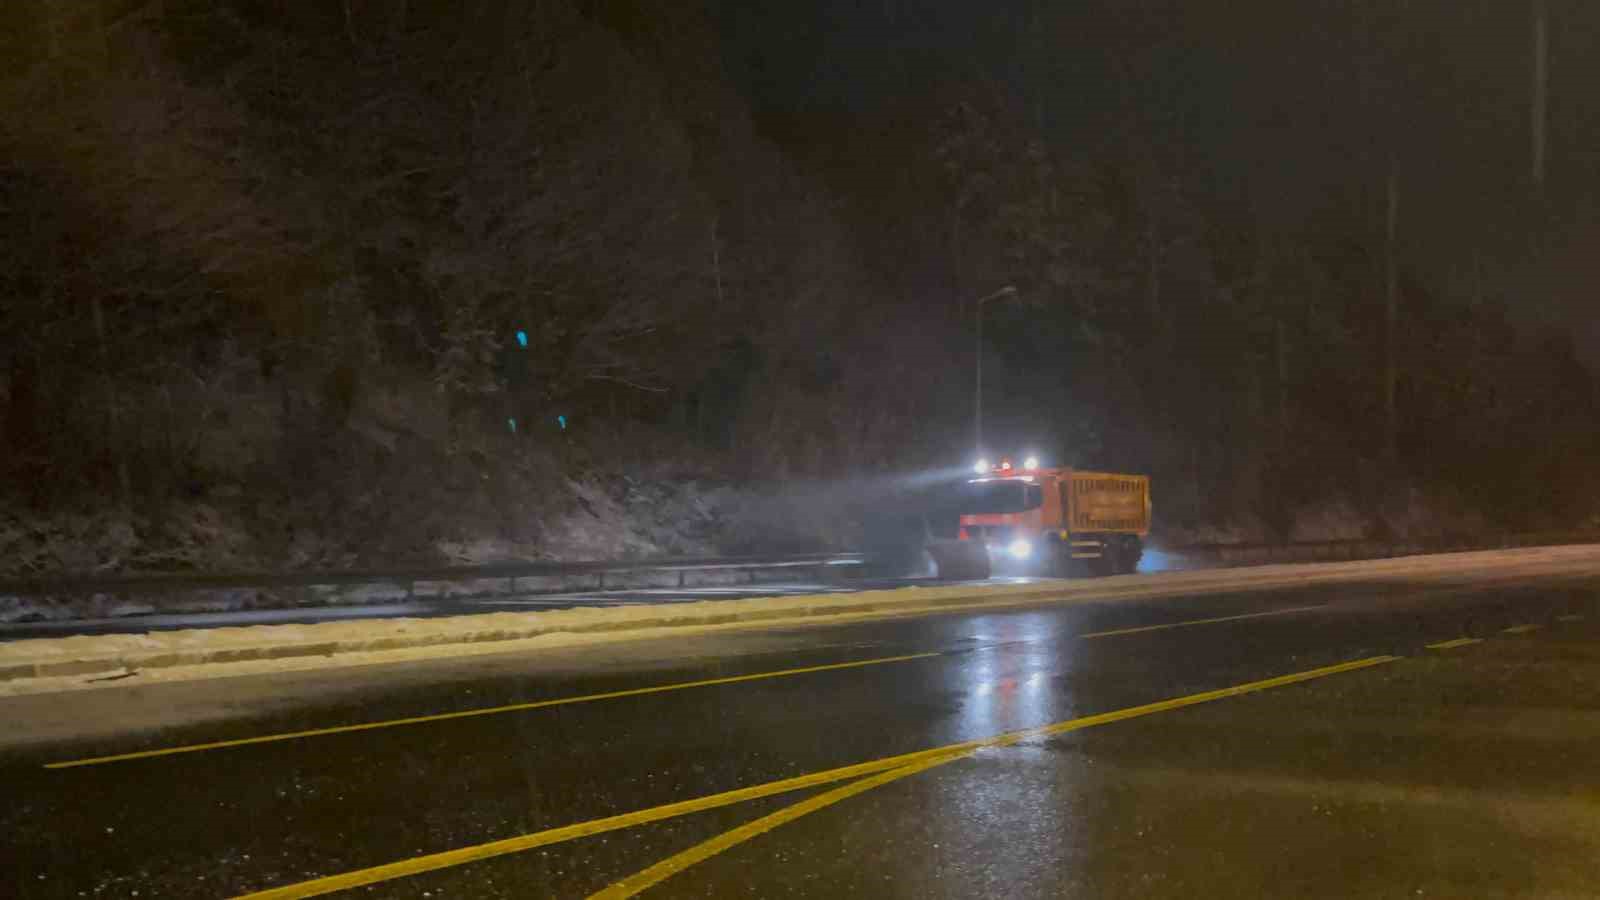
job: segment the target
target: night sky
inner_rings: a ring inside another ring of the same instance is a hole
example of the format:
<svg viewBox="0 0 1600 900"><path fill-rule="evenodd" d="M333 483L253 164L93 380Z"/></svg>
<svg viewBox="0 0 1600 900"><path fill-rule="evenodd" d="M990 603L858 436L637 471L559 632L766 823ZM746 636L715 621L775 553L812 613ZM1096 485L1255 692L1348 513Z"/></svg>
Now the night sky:
<svg viewBox="0 0 1600 900"><path fill-rule="evenodd" d="M1600 329L1590 312L1600 261L1590 249L1600 238L1595 205L1600 186L1600 106L1592 97L1600 78L1600 5L1580 0L1549 0L1547 162L1542 196L1532 179L1533 0L1314 0L1193 3L1180 0L1003 0L982 4L949 0L825 0L815 3L728 3L724 5L725 61L768 127L826 144L828 134L806 135L804 123L821 119L869 124L875 115L910 104L942 81L976 74L997 84L1031 112L1037 131L1059 145L1091 146L1130 133L1173 154L1277 228L1293 229L1324 220L1354 221L1381 230L1385 173L1392 154L1400 182L1400 243L1414 277L1464 295L1504 297L1528 324L1564 323L1574 329L1589 356L1600 357Z"/></svg>

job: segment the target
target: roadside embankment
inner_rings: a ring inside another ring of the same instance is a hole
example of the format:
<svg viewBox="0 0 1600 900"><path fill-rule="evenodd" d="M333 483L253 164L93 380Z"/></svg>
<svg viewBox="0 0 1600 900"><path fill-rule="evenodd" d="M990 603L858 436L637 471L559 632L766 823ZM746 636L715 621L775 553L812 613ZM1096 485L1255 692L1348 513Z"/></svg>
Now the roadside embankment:
<svg viewBox="0 0 1600 900"><path fill-rule="evenodd" d="M980 608L1065 603L1093 603L1342 583L1479 583L1533 576L1583 576L1600 572L1600 546L1588 545L1444 554L1391 559L1136 575L1078 581L1044 580L917 587L850 593L475 615L442 618L339 621L305 625L277 625L17 641L0 646L0 683L39 679L94 679L176 667L215 667L224 675L230 664L295 659L298 668L383 662L390 652L409 651L403 657L508 651L562 643L640 638L683 628L769 627Z"/></svg>

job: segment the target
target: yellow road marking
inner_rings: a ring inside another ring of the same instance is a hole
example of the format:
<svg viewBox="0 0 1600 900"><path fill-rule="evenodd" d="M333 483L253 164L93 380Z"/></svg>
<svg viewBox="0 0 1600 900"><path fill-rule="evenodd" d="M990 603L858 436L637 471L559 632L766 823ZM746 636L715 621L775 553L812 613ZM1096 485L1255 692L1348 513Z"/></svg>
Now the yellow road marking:
<svg viewBox="0 0 1600 900"><path fill-rule="evenodd" d="M357 732L538 709L550 707L697 688L931 658L943 654L930 652L694 681L555 699L373 722L273 734L233 740L213 742L49 763L44 768L61 769L299 739L335 734Z"/></svg>
<svg viewBox="0 0 1600 900"><path fill-rule="evenodd" d="M920 750L914 753L828 770L584 822L497 841L413 858L244 895L236 900L278 900L312 897L451 867L589 836L632 827L792 791L829 784L898 767L938 754Z"/></svg>
<svg viewBox="0 0 1600 900"><path fill-rule="evenodd" d="M1201 619L1088 633L1080 636L1085 639L1098 638L1169 629L1270 616L1282 615L1325 608L1318 605L1279 609L1261 612Z"/></svg>
<svg viewBox="0 0 1600 900"><path fill-rule="evenodd" d="M1425 645L1429 649L1441 650L1470 645L1482 642L1482 638L1459 638Z"/></svg>
<svg viewBox="0 0 1600 900"><path fill-rule="evenodd" d="M1521 624L1504 629L1503 633L1510 634L1523 634L1538 630L1542 627L1540 624Z"/></svg>
<svg viewBox="0 0 1600 900"><path fill-rule="evenodd" d="M241 896L238 900L278 900L311 897L451 867L578 838L662 820L796 790L823 785L934 760L945 761L983 748L1007 746L1032 738L1050 736L1371 667L1398 660L1396 656L1378 656L1037 727L823 771L505 839L320 878Z"/></svg>
<svg viewBox="0 0 1600 900"><path fill-rule="evenodd" d="M789 822L869 790L909 776L971 755L973 751L969 750L923 760L850 783L791 805L719 835L661 861L590 896L589 900L625 900L711 857Z"/></svg>

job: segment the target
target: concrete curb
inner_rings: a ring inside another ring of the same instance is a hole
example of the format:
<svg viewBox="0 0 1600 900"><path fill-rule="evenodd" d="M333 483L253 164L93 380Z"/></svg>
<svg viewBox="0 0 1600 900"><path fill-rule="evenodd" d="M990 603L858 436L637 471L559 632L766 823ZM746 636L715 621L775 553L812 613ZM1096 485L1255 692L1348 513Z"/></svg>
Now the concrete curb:
<svg viewBox="0 0 1600 900"><path fill-rule="evenodd" d="M1600 546L1571 546L1346 562L1289 565L1002 585L959 585L789 597L772 597L645 606L486 614L432 619L383 619L29 640L0 645L0 682L39 678L88 676L181 666L191 666L511 641L558 634L611 635L624 640L630 633L685 627L802 624L843 616L889 616L979 608L1110 602L1351 582L1471 580L1600 572Z"/></svg>

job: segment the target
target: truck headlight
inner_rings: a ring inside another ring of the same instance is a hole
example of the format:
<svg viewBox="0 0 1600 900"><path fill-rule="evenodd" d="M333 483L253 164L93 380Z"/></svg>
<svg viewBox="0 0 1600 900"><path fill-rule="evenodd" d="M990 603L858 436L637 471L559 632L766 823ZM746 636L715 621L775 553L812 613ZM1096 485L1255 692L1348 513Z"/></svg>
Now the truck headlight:
<svg viewBox="0 0 1600 900"><path fill-rule="evenodd" d="M1028 540L1018 539L1011 542L1008 549L1011 556L1015 559L1021 560L1029 558L1033 551L1032 545Z"/></svg>

